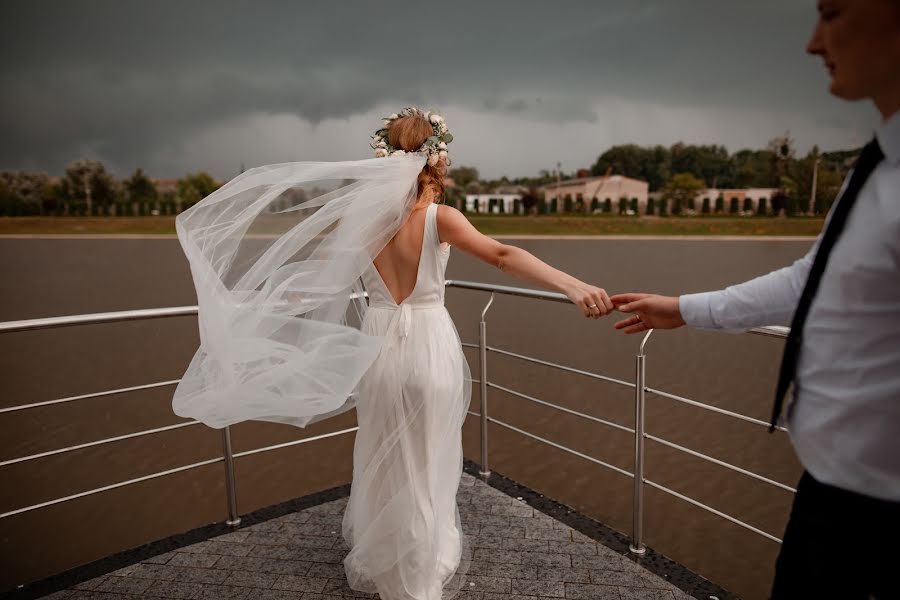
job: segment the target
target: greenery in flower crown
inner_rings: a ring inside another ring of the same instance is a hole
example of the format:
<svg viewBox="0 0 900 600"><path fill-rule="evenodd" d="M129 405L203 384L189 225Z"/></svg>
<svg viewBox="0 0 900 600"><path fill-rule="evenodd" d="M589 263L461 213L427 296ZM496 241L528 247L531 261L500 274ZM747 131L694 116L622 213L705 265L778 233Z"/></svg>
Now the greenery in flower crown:
<svg viewBox="0 0 900 600"><path fill-rule="evenodd" d="M384 118L382 128L376 131L372 138L370 145L375 151L375 157L383 157L407 154L403 150L392 147L388 141L388 130L393 120L408 116L419 116L428 121L432 128L433 133L416 152L426 153L428 165L434 166L440 159L444 159L449 167L450 161L446 145L453 141L453 136L449 131L442 116L434 110L425 112L415 107L406 107L400 113L396 113Z"/></svg>

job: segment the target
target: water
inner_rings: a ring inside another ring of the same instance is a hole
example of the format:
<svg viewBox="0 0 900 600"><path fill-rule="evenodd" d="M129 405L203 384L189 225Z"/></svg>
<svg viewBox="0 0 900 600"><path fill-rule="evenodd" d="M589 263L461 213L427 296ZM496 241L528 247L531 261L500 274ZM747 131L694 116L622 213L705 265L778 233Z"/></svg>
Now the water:
<svg viewBox="0 0 900 600"><path fill-rule="evenodd" d="M214 464L0 520L1 589L7 589L125 549L226 518L222 464ZM175 238L161 239L1 239L0 320L195 304L189 270ZM0 335L5 370L1 405L7 406L173 379L181 376L198 343L195 317L166 319ZM539 240L517 242L548 262L610 291L649 291L668 294L716 289L789 264L808 250L812 241L622 240ZM684 330L656 333L647 346L647 385L767 421L782 344L779 339ZM221 453L220 432L199 425L5 467L0 472L0 512L217 456ZM645 486L645 543L745 598L766 598L779 545L677 499ZM639 340L612 330L613 318L589 322L572 306L520 298L498 297L487 315L489 345L629 381ZM625 533L631 532L631 479L498 426L490 427L490 467ZM171 386L63 404L0 416L0 460L178 422L170 410ZM794 486L801 470L785 435L650 394L646 417L647 432ZM789 513L791 494L648 440L646 477L780 537ZM241 513L350 481L353 434L236 460L237 496ZM495 354L489 354L489 380L502 386L627 426L633 426L633 390ZM552 410L493 389L488 393L491 416L630 471L634 442L629 434ZM353 413L303 429L264 423L241 423L232 429L236 452L353 426ZM478 318L487 298L484 293L449 289L446 301L464 342L477 342ZM448 270L448 278L525 285L454 250ZM464 430L465 456L480 461L479 420L471 416ZM477 353L467 350L474 377L479 377ZM471 409L478 411L479 399L476 385Z"/></svg>

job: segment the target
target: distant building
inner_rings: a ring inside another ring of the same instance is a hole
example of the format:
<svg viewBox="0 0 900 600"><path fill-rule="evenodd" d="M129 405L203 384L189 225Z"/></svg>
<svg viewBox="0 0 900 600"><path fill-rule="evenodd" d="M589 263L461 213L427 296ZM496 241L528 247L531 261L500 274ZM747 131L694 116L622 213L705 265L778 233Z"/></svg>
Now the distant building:
<svg viewBox="0 0 900 600"><path fill-rule="evenodd" d="M708 200L710 207L710 212L715 212L717 198L722 197L723 201L722 211L726 213L741 213L747 211L758 212L761 199L765 201L765 212L769 214L772 210L772 199L778 192L778 188L759 188L725 189L709 188L699 191L696 197L696 210L701 212L704 201Z"/></svg>
<svg viewBox="0 0 900 600"><path fill-rule="evenodd" d="M178 179L154 179L152 182L157 191L160 196L165 196L168 194L175 195L178 190Z"/></svg>
<svg viewBox="0 0 900 600"><path fill-rule="evenodd" d="M522 193L496 193L472 194L466 194L465 203L465 212L504 214L522 214L524 211L522 205Z"/></svg>
<svg viewBox="0 0 900 600"><path fill-rule="evenodd" d="M520 185L511 185L500 186L495 188L494 192L500 194L510 194L523 196L528 193L528 187Z"/></svg>
<svg viewBox="0 0 900 600"><path fill-rule="evenodd" d="M564 212L565 200L567 196L571 198L573 210L579 199L584 203L584 212L590 212L593 205L597 210L601 210L608 199L613 207L613 211L617 211L621 199L626 197L629 208L635 198L637 202L639 214L643 214L646 209L649 187L647 182L620 175L589 177L561 181L559 185L552 183L542 187L546 202L549 206L556 198L558 212Z"/></svg>

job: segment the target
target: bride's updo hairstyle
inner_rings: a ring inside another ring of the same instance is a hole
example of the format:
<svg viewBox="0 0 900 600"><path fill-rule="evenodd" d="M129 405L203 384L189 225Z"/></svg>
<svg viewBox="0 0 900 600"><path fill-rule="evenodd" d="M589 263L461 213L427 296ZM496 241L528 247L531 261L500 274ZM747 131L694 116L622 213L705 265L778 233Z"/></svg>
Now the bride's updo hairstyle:
<svg viewBox="0 0 900 600"><path fill-rule="evenodd" d="M393 148L407 152L417 152L433 133L432 125L424 117L416 115L398 117L391 121L387 133L387 141ZM416 208L427 206L431 203L443 201L445 190L444 179L446 175L447 166L444 158L436 161L434 165L426 164L419 175Z"/></svg>

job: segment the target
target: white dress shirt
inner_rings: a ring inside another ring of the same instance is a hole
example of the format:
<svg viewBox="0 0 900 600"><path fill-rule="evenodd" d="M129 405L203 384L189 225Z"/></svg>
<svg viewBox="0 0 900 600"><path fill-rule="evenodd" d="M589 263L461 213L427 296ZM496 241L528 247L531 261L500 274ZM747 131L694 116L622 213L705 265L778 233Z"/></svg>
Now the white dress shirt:
<svg viewBox="0 0 900 600"><path fill-rule="evenodd" d="M843 231L834 246L805 323L793 395L786 412L786 426L801 462L815 480L877 498L900 501L900 112L896 112L877 129L876 137L885 156L863 185ZM821 238L821 234L808 254L787 267L720 291L683 295L678 300L686 324L703 329L743 330L764 325L790 325ZM774 396L760 400L774 403Z"/></svg>

